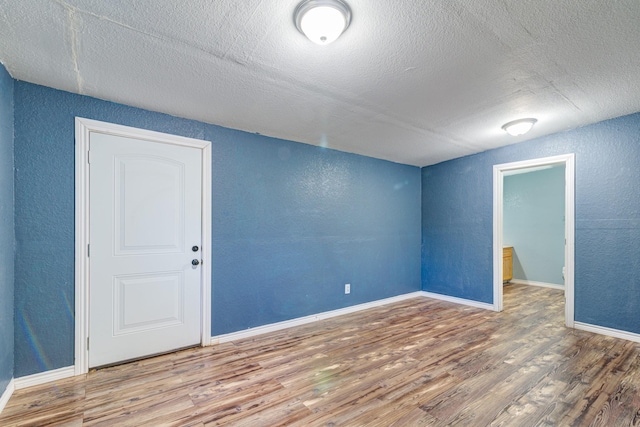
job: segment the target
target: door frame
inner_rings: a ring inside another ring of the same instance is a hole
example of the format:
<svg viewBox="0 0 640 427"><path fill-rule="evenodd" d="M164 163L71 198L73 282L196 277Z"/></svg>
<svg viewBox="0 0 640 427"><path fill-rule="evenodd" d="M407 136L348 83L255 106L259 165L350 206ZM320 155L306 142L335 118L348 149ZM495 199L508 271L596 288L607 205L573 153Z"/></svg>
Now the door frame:
<svg viewBox="0 0 640 427"><path fill-rule="evenodd" d="M201 346L210 345L211 336L211 193L212 162L211 142L120 125L85 118L75 117L75 297L75 326L74 375L80 375L88 373L89 355L87 341L89 330L89 258L88 254L89 234L89 150L90 132L143 140L151 142L198 148L202 151L202 250L201 255L203 262L201 266Z"/></svg>
<svg viewBox="0 0 640 427"><path fill-rule="evenodd" d="M566 241L565 248L565 323L567 327L573 328L575 320L574 291L575 236L575 153L495 165L493 167L493 292L493 311L503 311L503 264L502 259L503 237L503 181L505 172L536 167L565 165L565 237Z"/></svg>

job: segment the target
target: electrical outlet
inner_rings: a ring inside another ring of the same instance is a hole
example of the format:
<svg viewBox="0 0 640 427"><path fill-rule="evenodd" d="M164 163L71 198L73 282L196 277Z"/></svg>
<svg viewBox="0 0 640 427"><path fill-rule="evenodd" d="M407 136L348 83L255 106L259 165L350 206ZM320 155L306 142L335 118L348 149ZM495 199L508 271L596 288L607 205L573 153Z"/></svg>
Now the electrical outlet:
<svg viewBox="0 0 640 427"><path fill-rule="evenodd" d="M349 284L345 284L344 290L345 294L350 294L350 289L351 285Z"/></svg>

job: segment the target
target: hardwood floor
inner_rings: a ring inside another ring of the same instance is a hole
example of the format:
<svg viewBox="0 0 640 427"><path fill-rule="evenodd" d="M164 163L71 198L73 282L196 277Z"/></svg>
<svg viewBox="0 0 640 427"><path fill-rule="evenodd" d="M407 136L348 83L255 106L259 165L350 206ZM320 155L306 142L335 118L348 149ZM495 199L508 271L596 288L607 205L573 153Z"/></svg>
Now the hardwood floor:
<svg viewBox="0 0 640 427"><path fill-rule="evenodd" d="M206 348L192 349L92 372L85 376L16 391L0 417L0 426L52 425L61 426L207 426L228 425L251 426L440 426L449 425L482 426L624 426L640 426L640 344L565 328L562 291L519 285L505 285L505 312L497 313L429 299L418 298L231 343Z"/></svg>

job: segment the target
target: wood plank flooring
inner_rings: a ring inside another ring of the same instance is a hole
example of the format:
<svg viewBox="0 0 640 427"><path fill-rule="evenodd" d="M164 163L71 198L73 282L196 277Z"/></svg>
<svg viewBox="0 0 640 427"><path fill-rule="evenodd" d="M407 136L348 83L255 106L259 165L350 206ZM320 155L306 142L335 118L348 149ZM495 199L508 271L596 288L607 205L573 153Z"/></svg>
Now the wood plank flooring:
<svg viewBox="0 0 640 427"><path fill-rule="evenodd" d="M497 313L424 298L410 300L218 346L188 350L92 372L85 376L16 391L0 417L0 426L211 426L226 425L249 426L430 426L640 426L640 344L565 328L562 291L519 285L505 285L505 312Z"/></svg>

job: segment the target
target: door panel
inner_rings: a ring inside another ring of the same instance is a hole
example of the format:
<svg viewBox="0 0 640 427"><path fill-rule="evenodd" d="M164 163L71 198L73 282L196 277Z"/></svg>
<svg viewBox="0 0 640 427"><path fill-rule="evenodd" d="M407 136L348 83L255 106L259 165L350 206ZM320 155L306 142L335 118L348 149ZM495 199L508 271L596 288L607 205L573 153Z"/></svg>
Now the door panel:
<svg viewBox="0 0 640 427"><path fill-rule="evenodd" d="M184 177L185 173L184 164L172 160L126 155L117 155L113 158L115 163L114 184L114 200L116 240L116 255L135 254L139 255L163 252L180 252L184 246ZM162 215L156 214L162 211Z"/></svg>
<svg viewBox="0 0 640 427"><path fill-rule="evenodd" d="M192 246L201 246L202 154L200 149L91 132L89 178L90 183L89 332L89 366L94 367L169 351L200 343L201 294L201 267L192 265L192 259L200 259L200 253L191 252Z"/></svg>
<svg viewBox="0 0 640 427"><path fill-rule="evenodd" d="M185 288L184 279L182 272L167 272L158 274L127 275L114 277L114 299L113 303L114 329L114 336L131 333L137 333L157 328L178 325L184 322L184 312L183 308ZM150 301L149 295L153 295L154 300Z"/></svg>

